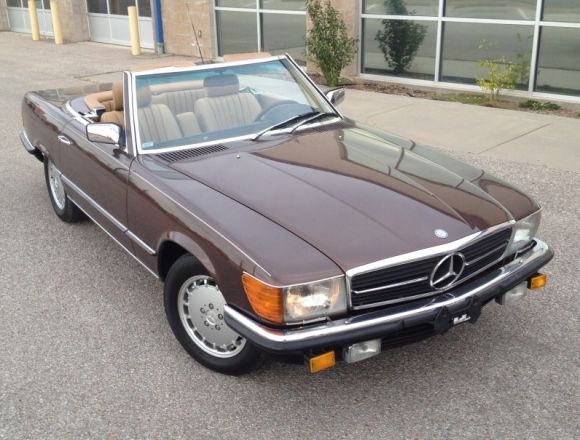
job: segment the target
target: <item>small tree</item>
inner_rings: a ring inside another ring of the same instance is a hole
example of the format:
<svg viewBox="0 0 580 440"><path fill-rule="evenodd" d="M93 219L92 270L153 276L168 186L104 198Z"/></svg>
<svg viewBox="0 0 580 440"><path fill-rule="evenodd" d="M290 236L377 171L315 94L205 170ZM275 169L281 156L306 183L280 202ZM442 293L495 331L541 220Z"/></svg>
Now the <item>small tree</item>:
<svg viewBox="0 0 580 440"><path fill-rule="evenodd" d="M421 45L427 33L427 27L423 25L406 20L382 20L383 30L378 31L375 38L378 42L379 46L385 57L387 63L393 70L395 74L400 74L405 72L409 68ZM386 0L385 5L390 14L397 15L414 15L415 11L409 13L403 0Z"/></svg>
<svg viewBox="0 0 580 440"><path fill-rule="evenodd" d="M343 18L337 10L331 5L329 0L306 0L306 9L313 26L308 32L306 39L306 47L310 58L320 69L327 85L333 87L338 85L342 69L352 62L356 53L357 40L348 36L347 28Z"/></svg>
<svg viewBox="0 0 580 440"><path fill-rule="evenodd" d="M502 89L514 89L517 81L517 77L519 73L515 67L515 64L510 62L504 55L500 57L490 57L483 59L477 61L477 65L487 71L486 78L477 78L476 81L482 90L488 94L490 103L496 101ZM496 44L488 44L486 40L482 40L479 46L479 50L483 49L487 51L496 46Z"/></svg>

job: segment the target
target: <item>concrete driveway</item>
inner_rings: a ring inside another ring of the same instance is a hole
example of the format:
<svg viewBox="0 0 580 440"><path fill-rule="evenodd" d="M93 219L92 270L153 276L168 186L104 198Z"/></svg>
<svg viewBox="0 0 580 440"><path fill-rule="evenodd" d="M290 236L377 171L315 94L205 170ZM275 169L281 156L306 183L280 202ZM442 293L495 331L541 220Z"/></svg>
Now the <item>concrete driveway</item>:
<svg viewBox="0 0 580 440"><path fill-rule="evenodd" d="M357 365L341 365L319 375L309 375L302 366L268 359L260 370L239 378L218 375L196 364L177 343L164 319L161 286L90 221L70 226L58 220L49 204L41 164L26 153L19 143L21 97L26 90L81 84L93 77L135 64L150 64L152 56L132 59L128 50L90 43L56 46L48 42L33 43L25 36L0 32L0 439L158 438L163 439L226 439L529 438L577 439L580 432L580 311L578 271L580 258L580 182L578 149L567 151L561 163L533 164L523 145L507 144L495 154L464 149L474 130L465 129L463 120L479 120L477 107L408 99L404 104L430 106L432 114L393 109L390 130L450 149L453 155L487 169L529 191L544 205L544 222L540 236L553 246L557 255L548 268L549 286L512 307L488 306L476 325L462 325L444 336L388 352ZM374 106L358 92L348 94L345 111L386 127L385 106L399 106L401 97L377 96ZM515 112L502 112L503 124L488 123L489 145L514 136L532 126L519 127L521 120L536 116ZM564 123L579 144L580 123L556 118L553 124ZM434 114L449 115L457 122L445 130L437 126ZM558 148L558 136L546 143L547 149ZM432 119L407 123L420 113Z"/></svg>

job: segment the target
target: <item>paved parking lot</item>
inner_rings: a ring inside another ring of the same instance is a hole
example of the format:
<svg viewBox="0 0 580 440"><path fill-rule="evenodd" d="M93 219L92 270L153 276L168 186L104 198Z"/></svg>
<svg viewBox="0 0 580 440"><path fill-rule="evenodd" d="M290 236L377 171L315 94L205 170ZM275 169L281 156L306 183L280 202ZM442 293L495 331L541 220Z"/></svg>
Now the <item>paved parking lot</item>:
<svg viewBox="0 0 580 440"><path fill-rule="evenodd" d="M83 83L92 76L151 61L147 55L135 62L127 50L89 43L58 47L48 42L33 43L26 37L10 33L0 34L0 439L162 438L276 439L478 438L550 438L567 439L580 438L580 312L578 271L580 258L580 174L560 168L510 161L463 151L451 153L487 169L531 192L544 205L544 223L540 234L557 252L547 271L550 276L548 288L511 307L488 306L476 326L464 324L444 336L388 352L360 364L340 366L318 375L309 375L303 366L269 359L256 373L236 378L215 374L195 363L176 342L165 320L160 285L92 223L65 225L53 214L46 192L41 164L25 152L19 142L21 97L28 90ZM580 161L580 150L570 152L569 162ZM418 123L416 131L427 142L429 136Z"/></svg>

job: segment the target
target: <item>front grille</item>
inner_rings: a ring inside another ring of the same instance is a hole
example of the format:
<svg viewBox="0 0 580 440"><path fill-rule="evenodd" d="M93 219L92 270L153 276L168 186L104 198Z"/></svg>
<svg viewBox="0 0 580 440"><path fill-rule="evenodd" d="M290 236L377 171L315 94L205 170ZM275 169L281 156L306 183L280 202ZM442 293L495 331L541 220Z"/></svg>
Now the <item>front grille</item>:
<svg viewBox="0 0 580 440"><path fill-rule="evenodd" d="M430 275L444 255L439 255L434 257L389 267L370 272L354 275L351 280L351 293L352 305L354 309L362 309L382 305L407 301L416 297L428 296L442 291L431 288ZM487 236L458 250L465 257L466 265L460 277L454 286L481 272L500 260L509 242L511 235L511 227Z"/></svg>

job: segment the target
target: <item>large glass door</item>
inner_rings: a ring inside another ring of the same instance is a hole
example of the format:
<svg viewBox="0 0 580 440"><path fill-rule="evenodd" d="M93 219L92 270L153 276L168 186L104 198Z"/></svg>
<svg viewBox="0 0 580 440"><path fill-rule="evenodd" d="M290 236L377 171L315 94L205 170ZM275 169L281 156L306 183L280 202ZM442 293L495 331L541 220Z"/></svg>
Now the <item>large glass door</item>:
<svg viewBox="0 0 580 440"><path fill-rule="evenodd" d="M8 14L10 22L11 30L15 32L31 33L30 18L28 8L28 0L7 0ZM36 0L36 5L41 36L52 37L53 35L52 20L50 10L50 0Z"/></svg>
<svg viewBox="0 0 580 440"><path fill-rule="evenodd" d="M130 36L127 7L136 5L138 14L141 43L141 47L152 49L154 46L153 26L151 16L151 9L150 0L87 0L88 17L91 39L93 41L115 44L126 45L131 45Z"/></svg>

